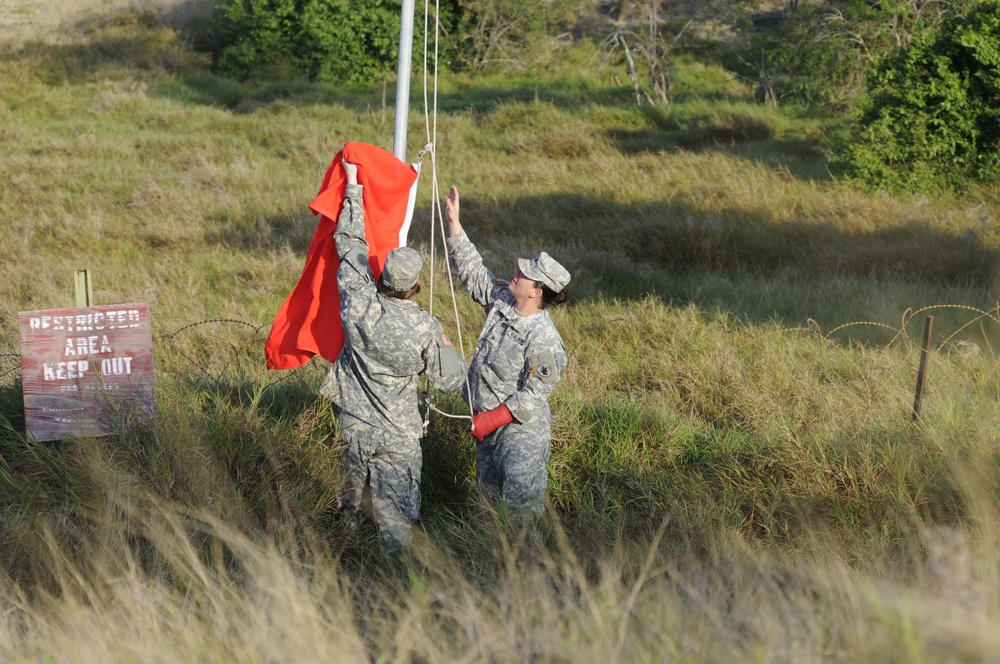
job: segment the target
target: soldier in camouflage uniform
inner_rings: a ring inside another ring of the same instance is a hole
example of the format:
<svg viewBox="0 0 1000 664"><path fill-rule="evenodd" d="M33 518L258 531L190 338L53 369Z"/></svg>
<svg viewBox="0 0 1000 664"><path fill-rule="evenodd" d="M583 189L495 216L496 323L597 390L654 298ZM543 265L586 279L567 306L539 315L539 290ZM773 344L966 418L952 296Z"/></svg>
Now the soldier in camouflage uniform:
<svg viewBox="0 0 1000 664"><path fill-rule="evenodd" d="M365 239L362 186L357 183L357 166L344 161L348 179L344 203L334 235L340 266L337 275L345 342L320 391L340 406L338 421L342 441L348 444L343 454L349 475L342 507L347 515L370 509L383 540L391 550L398 550L411 541L411 525L418 517L420 505L421 448L422 419L418 410L418 376L423 373L436 388L454 393L462 385L467 368L444 333L439 322L408 298L420 291L418 281L423 260L415 249L403 247L392 250L386 258L383 272L377 285L369 268L369 246ZM371 506L364 501L370 494Z"/></svg>
<svg viewBox="0 0 1000 664"><path fill-rule="evenodd" d="M565 302L570 273L544 251L533 259L518 259L519 268L511 282L499 280L484 266L480 255L461 227L458 190L453 186L446 201L446 215L449 225L448 252L464 287L474 301L483 306L487 316L471 361L467 386L474 416L472 434L477 440L477 484L486 495L499 495L516 516L525 511L540 513L544 512L552 417L547 401L565 369L567 358L561 338L545 307Z"/></svg>

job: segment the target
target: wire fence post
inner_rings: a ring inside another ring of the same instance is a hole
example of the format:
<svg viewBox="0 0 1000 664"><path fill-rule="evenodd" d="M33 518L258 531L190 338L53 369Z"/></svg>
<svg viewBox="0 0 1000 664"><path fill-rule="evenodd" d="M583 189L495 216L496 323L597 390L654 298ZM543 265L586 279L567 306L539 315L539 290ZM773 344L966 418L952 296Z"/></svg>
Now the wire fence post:
<svg viewBox="0 0 1000 664"><path fill-rule="evenodd" d="M927 361L933 328L934 316L928 316L925 322L922 345L921 356L917 378L915 397L912 410L912 420L917 421L920 416L921 405L925 383Z"/></svg>

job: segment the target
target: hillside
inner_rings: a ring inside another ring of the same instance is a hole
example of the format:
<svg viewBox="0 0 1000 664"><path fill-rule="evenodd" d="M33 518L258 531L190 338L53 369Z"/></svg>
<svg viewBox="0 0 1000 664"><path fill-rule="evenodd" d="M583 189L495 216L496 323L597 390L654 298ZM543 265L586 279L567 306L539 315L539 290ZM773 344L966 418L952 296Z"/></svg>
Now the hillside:
<svg viewBox="0 0 1000 664"><path fill-rule="evenodd" d="M571 360L551 402L555 416L547 518L522 529L474 493L474 447L461 422L433 415L424 446L423 504L417 545L402 558L388 555L373 535L353 532L339 518L337 493L344 483L333 410L315 394L329 363L318 358L299 370L268 372L261 349L273 316L301 272L316 220L307 208L328 165L345 140L391 145L392 91L289 79L240 82L220 77L160 11L119 11L101 3L67 23L24 2L2 7L6 22L37 16L44 41L11 39L0 54L0 265L0 645L10 661L689 661L994 661L998 653L998 437L998 191L987 187L933 198L862 192L830 175L827 151L843 117L757 103L751 89L713 62L678 58L672 106L637 106L625 72L588 39L556 46L539 70L445 75L439 86L435 162L439 186L459 185L466 228L498 275L514 271L516 258L547 250L573 272L569 304L551 311ZM155 422L107 437L38 443L25 436L16 312L71 306L74 270L91 268L96 303L149 302L152 310L158 416ZM431 182L422 183L411 239L433 269L420 296L468 356L483 313L459 292L456 320L439 242L431 238ZM925 317L936 318L921 418L911 418ZM415 89L409 129L413 154L427 141L420 90ZM438 397L441 409L461 414L461 398Z"/></svg>

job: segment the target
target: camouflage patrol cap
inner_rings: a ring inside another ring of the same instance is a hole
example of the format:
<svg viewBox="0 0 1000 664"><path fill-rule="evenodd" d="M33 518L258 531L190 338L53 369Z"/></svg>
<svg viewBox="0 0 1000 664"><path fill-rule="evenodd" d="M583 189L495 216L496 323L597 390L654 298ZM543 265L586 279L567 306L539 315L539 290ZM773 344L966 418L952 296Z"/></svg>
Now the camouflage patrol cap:
<svg viewBox="0 0 1000 664"><path fill-rule="evenodd" d="M390 251L386 258L382 274L382 281L385 287L397 291L406 291L413 287L419 278L422 269L423 261L421 256L415 249L408 247L400 247Z"/></svg>
<svg viewBox="0 0 1000 664"><path fill-rule="evenodd" d="M552 257L543 251L533 259L518 258L518 265L521 272L524 276L535 281L540 282L556 293L562 291L570 281L570 273Z"/></svg>

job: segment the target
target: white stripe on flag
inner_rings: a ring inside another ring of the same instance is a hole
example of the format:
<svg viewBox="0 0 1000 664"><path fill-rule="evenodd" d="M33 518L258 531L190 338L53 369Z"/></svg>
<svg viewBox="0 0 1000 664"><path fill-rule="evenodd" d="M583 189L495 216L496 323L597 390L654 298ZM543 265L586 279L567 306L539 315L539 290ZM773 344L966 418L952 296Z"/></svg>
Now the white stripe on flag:
<svg viewBox="0 0 1000 664"><path fill-rule="evenodd" d="M417 172L417 177L414 181L409 193L406 213L401 227L399 233L399 247L403 247L407 245L407 238L412 219L419 180L420 168L420 163L410 165Z"/></svg>

